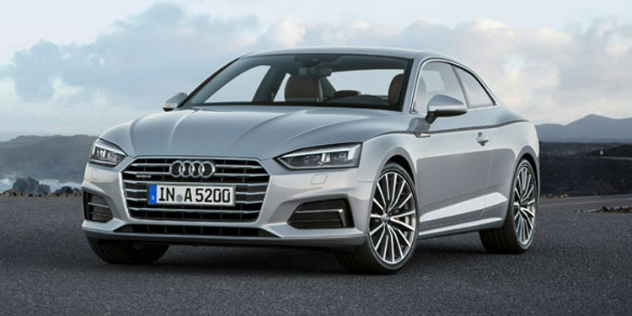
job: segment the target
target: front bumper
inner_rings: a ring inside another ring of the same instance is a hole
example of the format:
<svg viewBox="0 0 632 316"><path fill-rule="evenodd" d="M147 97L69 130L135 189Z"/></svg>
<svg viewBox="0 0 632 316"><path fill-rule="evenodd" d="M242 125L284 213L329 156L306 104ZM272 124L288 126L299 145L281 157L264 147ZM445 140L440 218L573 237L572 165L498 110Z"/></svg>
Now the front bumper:
<svg viewBox="0 0 632 316"><path fill-rule="evenodd" d="M342 248L356 247L364 243L373 186L372 182L358 181L358 168L305 171L289 171L270 159L260 162L270 176L267 192L258 218L254 221L240 222L188 221L139 219L130 216L125 199L121 172L135 159L128 157L115 168L87 164L82 190L105 198L114 218L105 223L84 220L82 227L87 237L105 240L122 240L176 244L233 244L259 246L284 246ZM344 199L348 201L353 219L354 227L323 229L298 229L288 224L289 219L300 204L321 200ZM130 225L155 225L184 227L183 231L217 228L228 229L258 230L264 233L254 236L209 236L162 232L158 234L149 232L120 232L121 228Z"/></svg>

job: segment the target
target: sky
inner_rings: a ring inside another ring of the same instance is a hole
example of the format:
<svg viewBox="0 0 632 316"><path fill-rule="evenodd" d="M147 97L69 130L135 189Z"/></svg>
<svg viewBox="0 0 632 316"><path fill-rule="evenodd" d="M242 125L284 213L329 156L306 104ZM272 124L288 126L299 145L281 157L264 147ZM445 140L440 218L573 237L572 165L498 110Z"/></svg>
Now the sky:
<svg viewBox="0 0 632 316"><path fill-rule="evenodd" d="M160 111L163 102L178 91L189 92L214 71L230 60L248 52L288 47L315 46L388 46L433 51L454 57L474 69L505 104L530 118L536 123L569 123L591 113L617 118L632 116L632 16L632 2L623 0L529 1L472 1L462 0L432 1L366 0L362 1L322 0L309 2L290 0L185 0L174 2L139 0L86 1L74 0L39 1L3 1L0 17L0 104L0 141L19 135L80 134L97 135L114 125Z"/></svg>

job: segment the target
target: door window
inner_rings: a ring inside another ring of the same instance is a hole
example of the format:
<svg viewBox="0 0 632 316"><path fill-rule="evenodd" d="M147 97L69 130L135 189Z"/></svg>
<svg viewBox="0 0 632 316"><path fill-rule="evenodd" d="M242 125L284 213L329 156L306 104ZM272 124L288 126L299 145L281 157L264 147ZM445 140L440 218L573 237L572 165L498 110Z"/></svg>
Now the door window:
<svg viewBox="0 0 632 316"><path fill-rule="evenodd" d="M417 113L426 113L427 109L428 103L433 96L439 94L446 95L461 101L465 104L465 97L455 73L451 65L441 62L430 62L423 67L418 83L417 89L415 95L414 111Z"/></svg>
<svg viewBox="0 0 632 316"><path fill-rule="evenodd" d="M473 75L466 71L460 68L455 67L456 70L463 84L469 103L469 108L476 108L495 105L492 100L486 91L477 79Z"/></svg>

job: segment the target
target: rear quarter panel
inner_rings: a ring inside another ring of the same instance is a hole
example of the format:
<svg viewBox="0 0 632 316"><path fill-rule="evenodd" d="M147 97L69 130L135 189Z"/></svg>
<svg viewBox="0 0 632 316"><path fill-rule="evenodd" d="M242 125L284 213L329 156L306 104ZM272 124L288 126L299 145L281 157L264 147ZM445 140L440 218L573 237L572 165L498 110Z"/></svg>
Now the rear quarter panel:
<svg viewBox="0 0 632 316"><path fill-rule="evenodd" d="M510 199L511 189L515 170L521 159L530 156L535 163L534 168L539 179L539 146L537 133L533 124L522 116L503 106L498 106L488 109L480 110L480 114L488 127L486 132L490 140L488 144L492 152L492 160L488 185L489 193L497 193L503 196L505 201L499 205L497 201L489 201L488 205L489 209L484 216L489 217L499 216L504 218L506 212L507 204Z"/></svg>

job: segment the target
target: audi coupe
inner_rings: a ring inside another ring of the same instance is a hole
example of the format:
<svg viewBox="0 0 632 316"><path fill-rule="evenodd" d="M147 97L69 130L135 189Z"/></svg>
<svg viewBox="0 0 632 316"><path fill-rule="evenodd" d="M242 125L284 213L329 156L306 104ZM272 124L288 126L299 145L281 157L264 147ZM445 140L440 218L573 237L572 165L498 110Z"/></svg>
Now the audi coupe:
<svg viewBox="0 0 632 316"><path fill-rule="evenodd" d="M210 76L190 94L178 93L163 105L163 111L108 129L93 145L82 185L84 220L82 226L92 250L100 259L113 264L150 264L162 257L171 245L229 245L306 247L331 250L344 268L353 273L382 274L397 272L410 260L420 239L478 231L484 248L493 253L522 253L530 247L534 239L539 191L539 147L535 128L529 120L502 104L476 73L456 60L433 53L400 49L374 48L299 48L247 54L234 60Z"/></svg>

